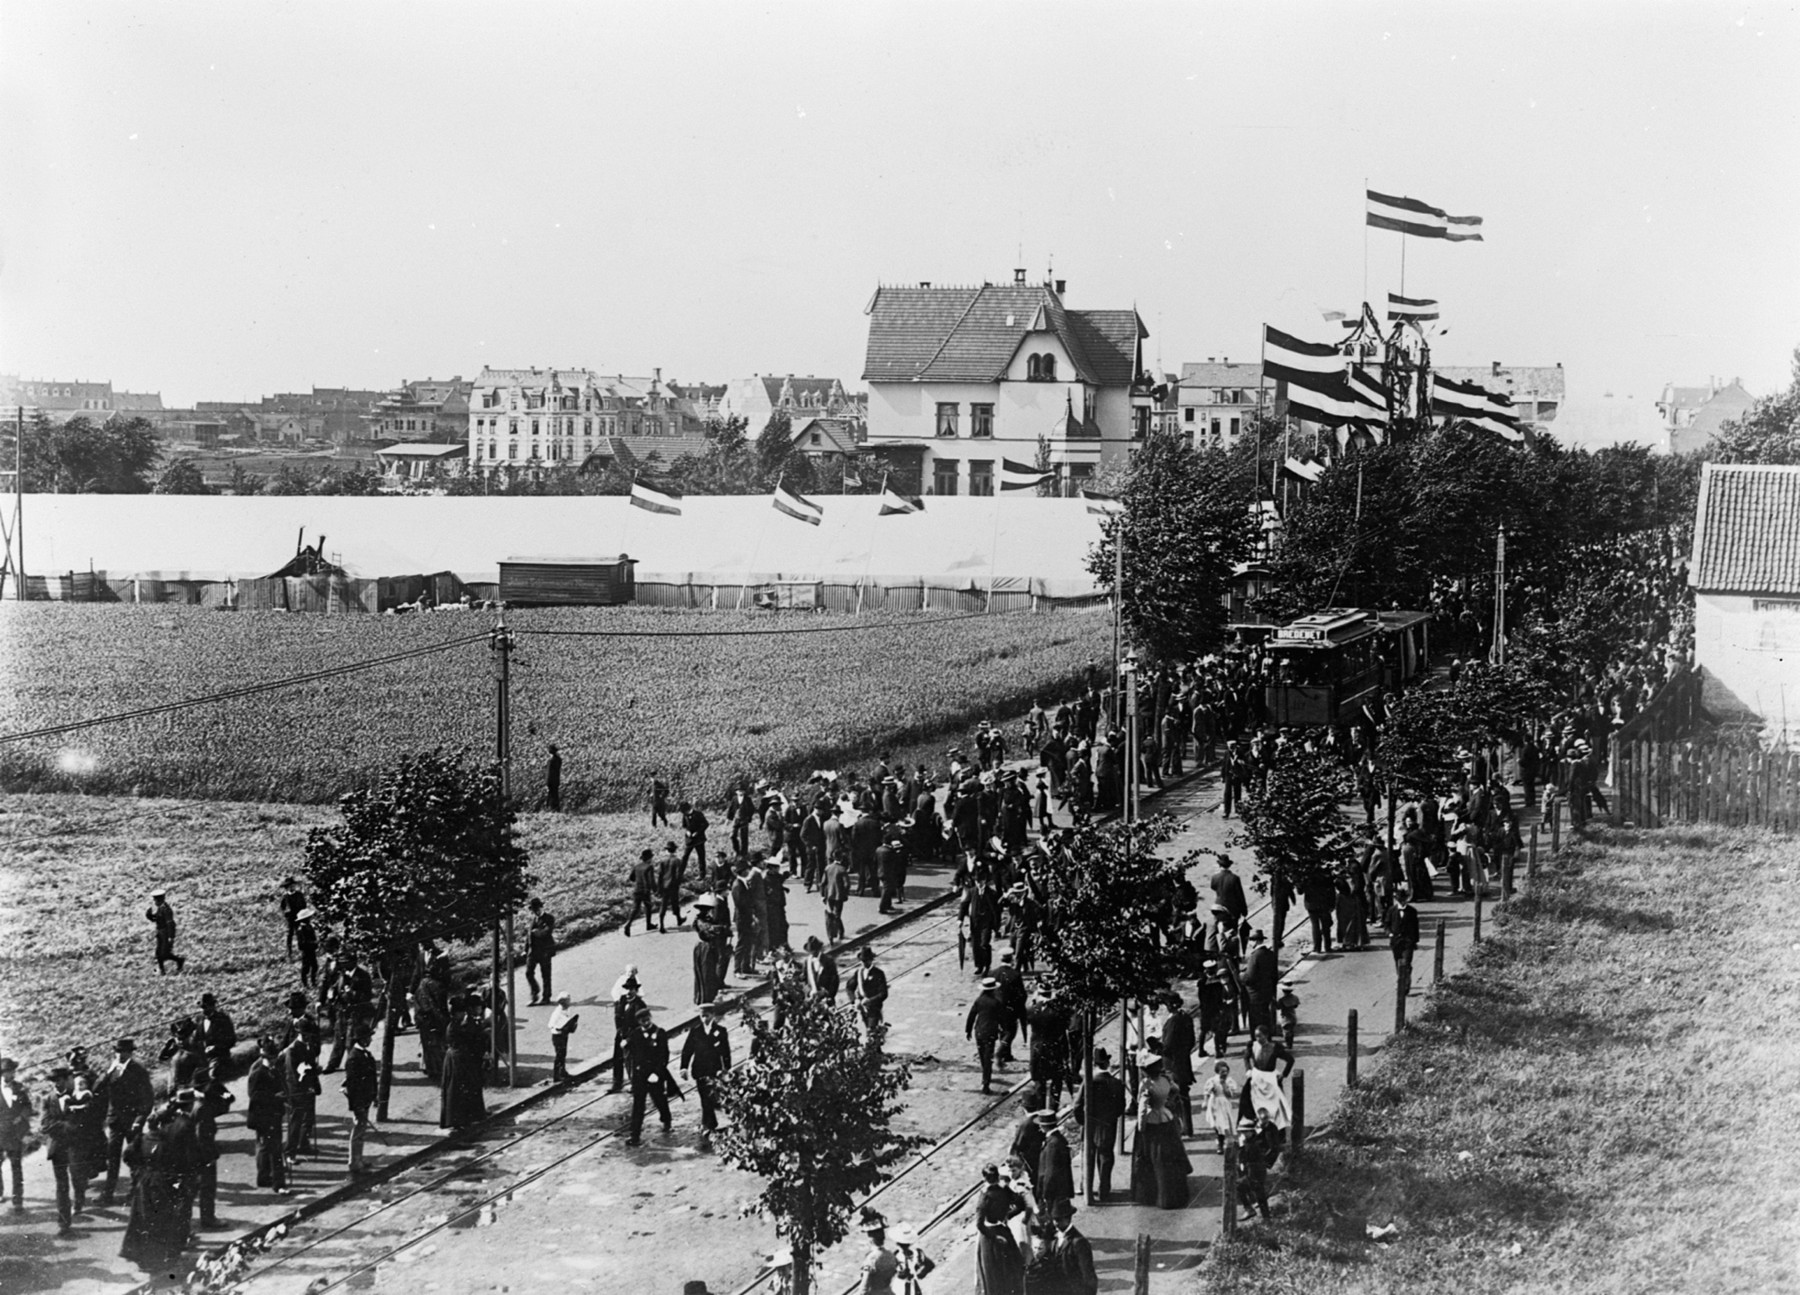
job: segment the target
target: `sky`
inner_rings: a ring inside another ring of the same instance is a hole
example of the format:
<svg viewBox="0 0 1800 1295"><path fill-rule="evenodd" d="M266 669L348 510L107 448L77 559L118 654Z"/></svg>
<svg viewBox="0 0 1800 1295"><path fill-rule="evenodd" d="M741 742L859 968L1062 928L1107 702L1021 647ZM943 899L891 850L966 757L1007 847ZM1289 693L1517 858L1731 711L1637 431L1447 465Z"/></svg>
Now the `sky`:
<svg viewBox="0 0 1800 1295"><path fill-rule="evenodd" d="M1441 364L1563 364L1571 397L1612 392L1652 401L1663 384L1739 376L1757 394L1786 386L1800 331L1800 22L1795 4L1545 3L650 3L81 3L76 0L0 0L0 372L161 392L169 406L324 386L379 388L495 366L565 366L714 383L755 373L832 374L859 388L870 296L880 283L1007 281L1016 266L1066 279L1071 307L1139 309L1149 365L1257 355L1264 322L1333 341L1321 315L1400 288L1400 235L1364 226L1365 186L1485 219L1482 244L1407 242L1405 292L1442 301Z"/></svg>

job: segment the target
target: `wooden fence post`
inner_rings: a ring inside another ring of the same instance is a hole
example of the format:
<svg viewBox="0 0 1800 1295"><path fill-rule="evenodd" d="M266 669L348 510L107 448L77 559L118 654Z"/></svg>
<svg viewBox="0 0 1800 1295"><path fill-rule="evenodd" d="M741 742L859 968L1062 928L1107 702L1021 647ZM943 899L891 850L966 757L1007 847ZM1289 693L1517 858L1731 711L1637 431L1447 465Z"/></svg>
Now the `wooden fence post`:
<svg viewBox="0 0 1800 1295"><path fill-rule="evenodd" d="M1528 882L1534 881L1537 869L1541 824L1533 824L1529 844L1529 849L1526 874Z"/></svg>
<svg viewBox="0 0 1800 1295"><path fill-rule="evenodd" d="M1437 984L1442 981L1445 956L1446 938L1446 925L1444 919L1439 919L1436 924L1434 956L1433 985Z"/></svg>
<svg viewBox="0 0 1800 1295"><path fill-rule="evenodd" d="M1611 806L1610 821L1614 828L1622 827L1626 817L1626 802L1634 785L1631 743L1616 740L1613 744L1614 784L1615 790Z"/></svg>
<svg viewBox="0 0 1800 1295"><path fill-rule="evenodd" d="M1474 886L1473 903L1473 941L1479 943L1482 937L1483 897L1483 887L1478 877ZM1441 964L1441 951L1439 958ZM1440 951L1442 946L1440 939Z"/></svg>
<svg viewBox="0 0 1800 1295"><path fill-rule="evenodd" d="M1223 1199L1220 1232L1223 1239L1235 1238L1237 1227L1238 1201L1238 1150L1235 1136L1228 1136L1225 1145L1222 1184Z"/></svg>
<svg viewBox="0 0 1800 1295"><path fill-rule="evenodd" d="M1403 978L1398 981L1395 1006L1394 1033L1397 1035L1403 1032L1406 1026L1406 1001L1410 986L1407 979Z"/></svg>
<svg viewBox="0 0 1800 1295"><path fill-rule="evenodd" d="M1345 1083L1347 1088L1356 1088L1358 1081L1358 1028L1359 1018L1357 1009L1349 1009L1347 1017L1346 1042L1346 1078Z"/></svg>
<svg viewBox="0 0 1800 1295"><path fill-rule="evenodd" d="M1500 906L1507 907L1515 889L1514 883L1516 860L1516 852L1509 851L1502 856Z"/></svg>
<svg viewBox="0 0 1800 1295"><path fill-rule="evenodd" d="M1552 799L1551 808L1551 853L1555 856L1560 850L1562 797L1558 795Z"/></svg>
<svg viewBox="0 0 1800 1295"><path fill-rule="evenodd" d="M1151 1247L1152 1243L1150 1235L1146 1233L1139 1233L1137 1238L1134 1271L1134 1295L1149 1295L1150 1265Z"/></svg>
<svg viewBox="0 0 1800 1295"><path fill-rule="evenodd" d="M1297 1070L1292 1073L1291 1118L1289 1144L1289 1161L1290 1165L1298 1161L1304 1137L1305 1113L1305 1092L1304 1071Z"/></svg>

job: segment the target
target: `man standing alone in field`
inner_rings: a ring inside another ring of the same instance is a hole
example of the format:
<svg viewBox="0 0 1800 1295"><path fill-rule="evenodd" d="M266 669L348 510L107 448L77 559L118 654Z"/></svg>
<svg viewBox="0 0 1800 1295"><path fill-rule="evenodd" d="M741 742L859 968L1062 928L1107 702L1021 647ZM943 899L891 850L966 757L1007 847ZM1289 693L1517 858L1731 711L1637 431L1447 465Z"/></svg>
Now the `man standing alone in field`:
<svg viewBox="0 0 1800 1295"><path fill-rule="evenodd" d="M682 862L684 869L690 856L697 854L701 876L706 874L706 833L710 823L699 806L683 801L679 804L682 826L685 833L685 844L682 856Z"/></svg>
<svg viewBox="0 0 1800 1295"><path fill-rule="evenodd" d="M291 961L295 952L298 933L299 914L308 907L306 895L298 889L298 880L291 875L283 880L279 906L285 922L287 934L287 957Z"/></svg>
<svg viewBox="0 0 1800 1295"><path fill-rule="evenodd" d="M668 800L670 793L669 785L659 772L652 775L651 794L652 803L651 812L651 823L652 827L660 825L665 827L669 825Z"/></svg>
<svg viewBox="0 0 1800 1295"><path fill-rule="evenodd" d="M166 897L166 889L159 888L151 892L152 903L144 915L155 927L155 958L159 971L159 975L166 974L166 963L174 962L178 974L185 969L185 958L176 954L175 947L177 928L174 912Z"/></svg>

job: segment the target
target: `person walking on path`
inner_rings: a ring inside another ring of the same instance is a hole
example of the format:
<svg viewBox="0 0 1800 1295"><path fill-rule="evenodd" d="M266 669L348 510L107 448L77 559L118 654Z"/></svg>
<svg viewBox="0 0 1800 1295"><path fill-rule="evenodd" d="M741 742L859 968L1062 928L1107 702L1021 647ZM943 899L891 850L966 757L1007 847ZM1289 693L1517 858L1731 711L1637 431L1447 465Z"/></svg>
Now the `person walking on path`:
<svg viewBox="0 0 1800 1295"><path fill-rule="evenodd" d="M1302 899L1309 921L1311 940L1311 952L1316 955L1329 954L1332 950L1332 924L1336 906L1336 889L1329 872L1315 871L1308 876L1302 886Z"/></svg>
<svg viewBox="0 0 1800 1295"><path fill-rule="evenodd" d="M342 1086L351 1122L348 1136L347 1173L352 1179L369 1172L364 1153L365 1139L371 1127L370 1110L378 1097L379 1067L369 1048L370 1036L368 1030L358 1032L346 1057Z"/></svg>
<svg viewBox="0 0 1800 1295"><path fill-rule="evenodd" d="M576 1031L580 1014L570 1012L571 997L566 991L556 996L554 1008L547 1024L553 1052L553 1069L551 1083L568 1082L567 1053L570 1036Z"/></svg>
<svg viewBox="0 0 1800 1295"><path fill-rule="evenodd" d="M1246 1116L1237 1124L1238 1160L1238 1205L1245 1210L1238 1221L1253 1221L1259 1211L1265 1222L1271 1218L1267 1189L1268 1158L1266 1137L1256 1120Z"/></svg>
<svg viewBox="0 0 1800 1295"><path fill-rule="evenodd" d="M217 1121L220 1116L227 1113L236 1100L223 1081L202 1066L193 1073L192 1086L198 1094L195 1112L195 1122L199 1158L198 1181L199 1226L203 1229L216 1229L222 1225L216 1214L218 1145L217 1140Z"/></svg>
<svg viewBox="0 0 1800 1295"><path fill-rule="evenodd" d="M167 899L167 891L163 887L151 891L151 904L145 914L147 920L155 925L155 959L160 975L167 974L167 963L174 962L177 975L185 970L185 958L176 953L177 924L174 911Z"/></svg>
<svg viewBox="0 0 1800 1295"><path fill-rule="evenodd" d="M1003 1033L1010 1013L1001 996L1000 982L992 975L981 980L981 991L971 1005L965 1023L965 1037L976 1044L984 1095L991 1095L996 1046Z"/></svg>
<svg viewBox="0 0 1800 1295"><path fill-rule="evenodd" d="M731 1068L732 1058L728 1032L719 1018L719 1006L709 1001L701 1007L701 1020L687 1032L681 1053L680 1068L683 1077L692 1080L698 1095L701 1119L700 1151L712 1150L712 1138L717 1129L716 1087L719 1078Z"/></svg>
<svg viewBox="0 0 1800 1295"><path fill-rule="evenodd" d="M613 1081L610 1093L621 1093L631 1072L631 1042L635 1033L638 1009L644 1004L639 992L640 985L635 964L628 964L620 979L613 986L611 995L614 1015L615 1033L613 1052Z"/></svg>
<svg viewBox="0 0 1800 1295"><path fill-rule="evenodd" d="M18 1061L9 1057L0 1057L0 1170L10 1164L12 1212L18 1215L24 1213L22 1160L34 1110L29 1092L17 1079Z"/></svg>
<svg viewBox="0 0 1800 1295"><path fill-rule="evenodd" d="M1223 905L1234 924L1240 925L1246 920L1249 910L1247 899L1242 882L1234 870L1232 860L1222 854L1219 858L1219 867L1210 880L1209 887L1216 903Z"/></svg>
<svg viewBox="0 0 1800 1295"><path fill-rule="evenodd" d="M725 968L728 960L729 930L721 914L715 897L708 893L695 898L693 930L697 940L693 950L694 1005L699 1006L712 1001L724 990Z"/></svg>
<svg viewBox="0 0 1800 1295"><path fill-rule="evenodd" d="M982 1168L983 1186L976 1200L975 1219L977 1238L976 1265L977 1295L1023 1295L1025 1262L1011 1228L1011 1219L1027 1211L1025 1201L1011 1188L1001 1185L998 1166L990 1164Z"/></svg>
<svg viewBox="0 0 1800 1295"><path fill-rule="evenodd" d="M1272 1032L1274 1025L1273 1003L1276 996L1279 976L1276 954L1269 946L1261 929L1252 932L1250 938L1250 953L1243 981L1243 989L1247 1011L1247 1025L1252 1029L1262 1026Z"/></svg>
<svg viewBox="0 0 1800 1295"><path fill-rule="evenodd" d="M841 860L833 860L825 868L819 882L820 894L823 906L826 938L834 943L842 940L845 935L843 911L850 894L848 870ZM884 907L881 912L890 911Z"/></svg>
<svg viewBox="0 0 1800 1295"><path fill-rule="evenodd" d="M1390 946L1395 964L1397 983L1410 988L1414 954L1420 942L1420 929L1418 912L1411 902L1410 893L1406 886L1396 888L1394 912L1389 920Z"/></svg>
<svg viewBox="0 0 1800 1295"><path fill-rule="evenodd" d="M484 1119L487 1113L483 1094L483 1080L488 1052L489 1034L480 996L472 993L464 995L458 1004L448 1032L440 1099L439 1128L457 1130Z"/></svg>
<svg viewBox="0 0 1800 1295"><path fill-rule="evenodd" d="M1054 1110L1043 1110L1037 1112L1044 1127L1044 1139L1038 1162L1033 1168L1039 1202L1053 1215L1056 1204L1072 1199L1075 1193L1071 1151Z"/></svg>
<svg viewBox="0 0 1800 1295"><path fill-rule="evenodd" d="M668 809L671 790L669 785L660 772L652 774L650 823L652 827L670 825Z"/></svg>
<svg viewBox="0 0 1800 1295"><path fill-rule="evenodd" d="M1132 1193L1135 1203L1170 1210L1186 1207L1190 1195L1188 1177L1192 1169L1179 1135L1176 1119L1168 1107L1174 1088L1163 1069L1163 1058L1147 1048L1138 1054L1137 1063L1142 1076L1139 1086L1139 1109L1132 1167Z"/></svg>
<svg viewBox="0 0 1800 1295"><path fill-rule="evenodd" d="M883 1025L885 1004L889 990L886 972L876 964L876 956L873 948L865 944L858 949L858 965L851 975L851 998L858 1010L868 1036L872 1038Z"/></svg>
<svg viewBox="0 0 1800 1295"><path fill-rule="evenodd" d="M682 863L684 870L690 857L697 857L700 875L706 875L706 834L709 827L709 822L701 807L682 800L679 805L681 826L684 833L684 848L682 854Z"/></svg>
<svg viewBox="0 0 1800 1295"><path fill-rule="evenodd" d="M1171 1108L1179 1117L1183 1135L1191 1137L1193 1133L1191 1093L1195 1080L1192 1062L1196 1041L1193 1017L1183 1009L1183 1000L1178 992L1171 990L1164 995L1169 1011L1161 1026L1161 1044L1167 1075L1172 1085Z"/></svg>
<svg viewBox="0 0 1800 1295"><path fill-rule="evenodd" d="M623 934L628 939L631 934L631 925L642 911L646 933L657 929L654 908L654 900L657 887L657 872L652 849L641 849L638 861L629 869L628 878L632 888L633 901L631 911L623 928Z"/></svg>
<svg viewBox="0 0 1800 1295"><path fill-rule="evenodd" d="M655 1105L665 1135L672 1130L672 1120L668 1100L670 1090L681 1096L668 1073L670 1055L666 1031L655 1024L650 1006L644 1005L639 1008L631 1044L632 1060L632 1101L627 1146L640 1146L646 1099Z"/></svg>
<svg viewBox="0 0 1800 1295"><path fill-rule="evenodd" d="M1091 1083L1085 1084L1077 1098L1074 1109L1076 1121L1083 1126L1085 1153L1095 1165L1098 1199L1104 1201L1110 1193L1119 1121L1125 1114L1127 1103L1125 1084L1112 1070L1110 1054L1103 1048L1094 1048L1092 1056L1093 1075Z"/></svg>
<svg viewBox="0 0 1800 1295"><path fill-rule="evenodd" d="M190 1242L193 1201L192 1189L198 1166L198 1151L192 1112L194 1090L182 1089L174 1100L148 1119L137 1132L130 1154L135 1175L130 1215L119 1253L149 1273L165 1276L180 1268L180 1255Z"/></svg>
<svg viewBox="0 0 1800 1295"><path fill-rule="evenodd" d="M534 897L527 903L531 915L527 936L527 953L525 975L530 993L530 1006L550 1002L552 997L552 960L556 949L554 929L557 919L546 911L540 898ZM541 987L538 977L541 973Z"/></svg>
<svg viewBox="0 0 1800 1295"><path fill-rule="evenodd" d="M547 810L551 812L561 812L561 788L562 758L556 744L550 742L547 746L548 757L545 772L545 802Z"/></svg>
<svg viewBox="0 0 1800 1295"><path fill-rule="evenodd" d="M286 1163L282 1125L286 1114L286 1089L279 1063L277 1041L270 1035L258 1039L258 1056L250 1069L247 1081L246 1125L255 1135L256 1186L272 1190L277 1195L287 1195Z"/></svg>
<svg viewBox="0 0 1800 1295"><path fill-rule="evenodd" d="M685 866L678 856L674 841L666 842L664 853L658 860L656 882L660 906L658 917L659 929L665 928L669 912L673 911L678 929L683 923L681 908L681 890L685 875Z"/></svg>
<svg viewBox="0 0 1800 1295"><path fill-rule="evenodd" d="M101 1078L97 1093L106 1103L107 1150L106 1155L106 1178L100 1201L103 1208L115 1205L123 1153L155 1106L155 1095L149 1070L136 1059L136 1044L131 1038L121 1038L115 1044L115 1059Z"/></svg>

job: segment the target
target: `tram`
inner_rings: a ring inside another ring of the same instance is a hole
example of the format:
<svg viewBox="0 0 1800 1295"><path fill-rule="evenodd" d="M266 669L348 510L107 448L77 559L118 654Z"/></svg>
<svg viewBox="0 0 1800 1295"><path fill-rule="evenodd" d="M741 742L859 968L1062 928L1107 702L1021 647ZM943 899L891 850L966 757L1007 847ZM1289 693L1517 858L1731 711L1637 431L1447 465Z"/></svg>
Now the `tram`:
<svg viewBox="0 0 1800 1295"><path fill-rule="evenodd" d="M1334 608L1305 616L1279 628L1263 645L1270 663L1264 698L1270 723L1280 726L1321 727L1355 722L1362 706L1383 690L1392 695L1427 671L1429 660L1429 617L1426 613L1345 608Z"/></svg>

